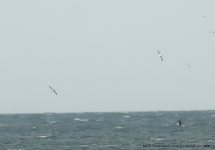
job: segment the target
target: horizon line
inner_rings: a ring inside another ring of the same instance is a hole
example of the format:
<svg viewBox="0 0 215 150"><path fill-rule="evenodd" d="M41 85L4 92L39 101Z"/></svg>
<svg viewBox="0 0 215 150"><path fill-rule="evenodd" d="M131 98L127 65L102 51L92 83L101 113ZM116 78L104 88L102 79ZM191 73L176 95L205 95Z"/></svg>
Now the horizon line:
<svg viewBox="0 0 215 150"><path fill-rule="evenodd" d="M33 113L35 112L27 113L0 113L0 115L9 114L59 114L74 113L72 114L79 113L128 113L143 112L183 112L187 111L185 112L190 111L215 111L215 110L154 110L152 111L102 111L104 112L100 111L97 111L93 112L95 111L89 112L91 111L79 112L37 112Z"/></svg>

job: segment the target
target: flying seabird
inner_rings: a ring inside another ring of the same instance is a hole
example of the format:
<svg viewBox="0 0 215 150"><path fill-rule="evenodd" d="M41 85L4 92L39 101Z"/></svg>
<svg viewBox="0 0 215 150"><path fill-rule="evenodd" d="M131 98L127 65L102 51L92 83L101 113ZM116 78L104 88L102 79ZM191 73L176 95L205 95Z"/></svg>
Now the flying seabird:
<svg viewBox="0 0 215 150"><path fill-rule="evenodd" d="M214 35L215 31L211 31L208 33L213 33Z"/></svg>
<svg viewBox="0 0 215 150"><path fill-rule="evenodd" d="M51 92L54 92L57 96L56 90L55 92L55 88L54 90L50 85L49 87L51 88Z"/></svg>
<svg viewBox="0 0 215 150"><path fill-rule="evenodd" d="M163 54L162 56L159 51L157 51L159 54L159 56L163 62L163 57L162 59Z"/></svg>
<svg viewBox="0 0 215 150"><path fill-rule="evenodd" d="M208 16L209 15L204 15L204 17Z"/></svg>
<svg viewBox="0 0 215 150"><path fill-rule="evenodd" d="M187 65L190 67L191 67L188 63Z"/></svg>

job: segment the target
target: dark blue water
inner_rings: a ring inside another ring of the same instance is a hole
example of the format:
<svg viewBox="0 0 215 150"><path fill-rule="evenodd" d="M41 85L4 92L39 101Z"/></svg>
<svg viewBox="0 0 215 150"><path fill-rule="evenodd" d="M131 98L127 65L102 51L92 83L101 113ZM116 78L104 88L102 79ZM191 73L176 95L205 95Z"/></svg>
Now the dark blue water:
<svg viewBox="0 0 215 150"><path fill-rule="evenodd" d="M98 150L102 149L106 150L119 149L125 150L162 149L209 149L215 149L215 111L185 111L169 112L159 111L157 112L133 112L111 113L60 113L26 114L4 114L0 115L0 149L3 150L78 150ZM157 147L149 148L144 148L143 144L168 145L210 145L210 148L155 148ZM175 125L177 120L182 120L182 126Z"/></svg>

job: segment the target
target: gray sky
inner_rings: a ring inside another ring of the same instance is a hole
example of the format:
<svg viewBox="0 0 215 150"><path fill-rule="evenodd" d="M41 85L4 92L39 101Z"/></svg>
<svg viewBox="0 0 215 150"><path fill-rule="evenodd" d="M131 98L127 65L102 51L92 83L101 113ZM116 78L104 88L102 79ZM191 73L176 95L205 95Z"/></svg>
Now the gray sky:
<svg viewBox="0 0 215 150"><path fill-rule="evenodd" d="M158 1L152 0L148 1L144 0L108 0L104 1L96 0L60 0L24 0L20 1L2 0L0 4L0 62L1 80L0 113L31 113L54 112L92 112L115 111L146 111L169 110L210 110L215 108L215 56L215 34L208 33L215 29L215 0L209 0L182 0L178 1L166 0ZM56 89L58 95L50 92L49 85ZM163 63L158 56L157 49L163 56ZM191 64L189 68L186 63Z"/></svg>

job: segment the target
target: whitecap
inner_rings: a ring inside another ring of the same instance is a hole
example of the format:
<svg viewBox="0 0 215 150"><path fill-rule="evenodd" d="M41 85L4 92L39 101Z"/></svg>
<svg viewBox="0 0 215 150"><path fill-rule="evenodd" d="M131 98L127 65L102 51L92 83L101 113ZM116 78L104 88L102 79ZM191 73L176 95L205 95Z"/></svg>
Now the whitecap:
<svg viewBox="0 0 215 150"><path fill-rule="evenodd" d="M118 126L114 127L120 129L121 128L125 128L123 127Z"/></svg>
<svg viewBox="0 0 215 150"><path fill-rule="evenodd" d="M85 147L89 146L87 145L81 145L79 146Z"/></svg>
<svg viewBox="0 0 215 150"><path fill-rule="evenodd" d="M46 138L48 136L35 136L35 138L38 138L36 139L41 138Z"/></svg>
<svg viewBox="0 0 215 150"><path fill-rule="evenodd" d="M123 116L127 118L131 116Z"/></svg>
<svg viewBox="0 0 215 150"><path fill-rule="evenodd" d="M56 121L52 121L48 123L52 124L56 124L58 122Z"/></svg>
<svg viewBox="0 0 215 150"><path fill-rule="evenodd" d="M156 138L151 138L151 140L162 140L164 139Z"/></svg>
<svg viewBox="0 0 215 150"><path fill-rule="evenodd" d="M88 119L82 119L76 118L73 120L80 121L88 121Z"/></svg>
<svg viewBox="0 0 215 150"><path fill-rule="evenodd" d="M42 138L46 138L48 136L39 136Z"/></svg>
<svg viewBox="0 0 215 150"><path fill-rule="evenodd" d="M164 139L159 139L159 138L156 140L162 140Z"/></svg>
<svg viewBox="0 0 215 150"><path fill-rule="evenodd" d="M156 138L151 138L151 140L162 140L164 139Z"/></svg>
<svg viewBox="0 0 215 150"><path fill-rule="evenodd" d="M141 132L145 134L148 132Z"/></svg>

